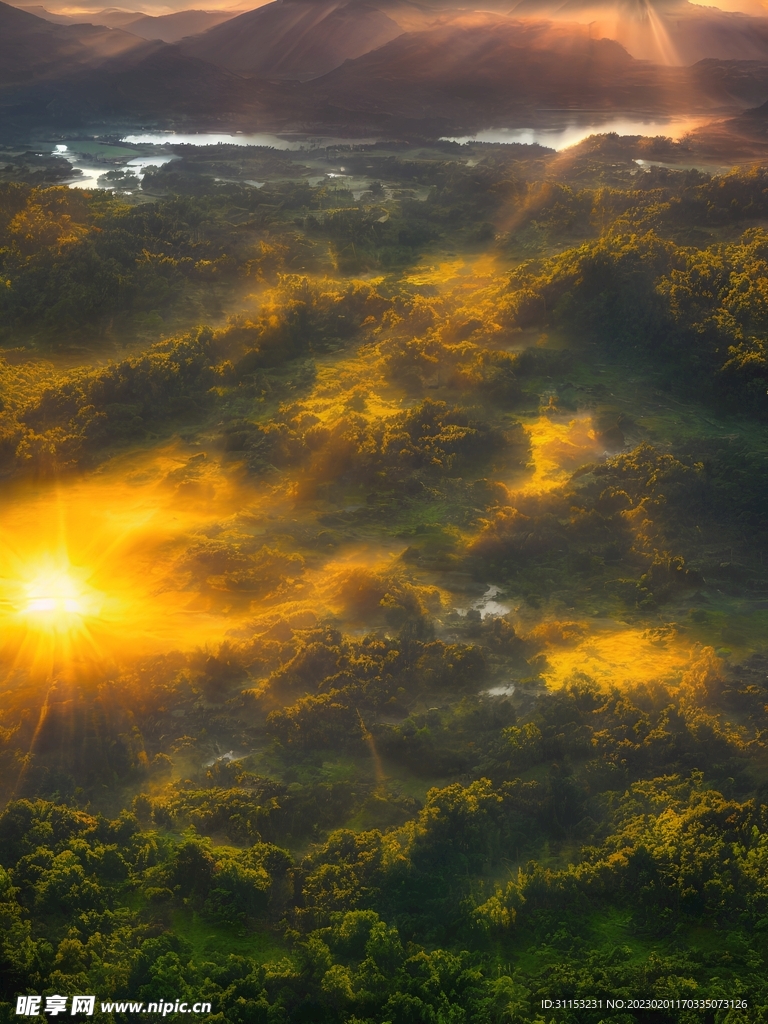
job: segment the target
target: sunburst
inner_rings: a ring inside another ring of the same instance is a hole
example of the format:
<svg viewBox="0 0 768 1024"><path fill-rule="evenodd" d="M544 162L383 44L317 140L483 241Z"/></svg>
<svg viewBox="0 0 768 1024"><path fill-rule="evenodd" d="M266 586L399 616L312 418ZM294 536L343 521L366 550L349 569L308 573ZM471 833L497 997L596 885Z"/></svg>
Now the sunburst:
<svg viewBox="0 0 768 1024"><path fill-rule="evenodd" d="M104 597L87 583L86 573L67 564L54 564L43 566L24 587L25 597L20 613L25 619L30 628L48 632L67 633L81 630L85 620L98 615Z"/></svg>

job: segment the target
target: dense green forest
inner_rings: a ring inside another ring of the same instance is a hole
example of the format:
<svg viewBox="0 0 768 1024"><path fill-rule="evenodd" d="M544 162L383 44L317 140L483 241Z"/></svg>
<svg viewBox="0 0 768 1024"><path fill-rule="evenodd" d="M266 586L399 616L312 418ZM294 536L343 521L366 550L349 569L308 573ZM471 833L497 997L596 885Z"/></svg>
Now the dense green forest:
<svg viewBox="0 0 768 1024"><path fill-rule="evenodd" d="M8 164L0 182L0 395L2 692L0 711L0 1020L14 1020L17 993L97 994L97 1001L210 1000L210 1024L573 1024L768 1020L768 477L768 169L748 166L717 175L673 166L686 155L670 140L598 136L562 153L525 145L359 146L327 155L336 177L312 178L300 155L250 147L177 147L177 158L137 178L113 172L99 191L65 187L59 166ZM60 600L28 588L27 612L13 602L44 535L68 545L73 577L122 601L117 612L71 611L37 633L18 619ZM551 1009L545 1000L603 1000ZM632 1008L632 999L661 1000L654 1009ZM119 1024L129 1012L96 1013Z"/></svg>

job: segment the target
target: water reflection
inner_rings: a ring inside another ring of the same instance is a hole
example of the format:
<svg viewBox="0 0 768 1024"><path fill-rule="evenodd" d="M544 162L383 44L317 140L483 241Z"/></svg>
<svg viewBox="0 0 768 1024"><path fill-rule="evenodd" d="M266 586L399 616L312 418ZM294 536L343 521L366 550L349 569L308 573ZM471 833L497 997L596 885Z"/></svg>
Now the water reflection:
<svg viewBox="0 0 768 1024"><path fill-rule="evenodd" d="M466 616L469 611L478 611L480 615L501 616L508 614L511 609L510 603L497 601L496 599L503 591L497 586L489 584L483 595L475 601L467 608L456 608L455 611L462 616Z"/></svg>
<svg viewBox="0 0 768 1024"><path fill-rule="evenodd" d="M303 151L345 145L349 146L372 145L380 140L373 138L348 138L297 136L282 136L266 133L247 134L243 133L177 133L169 131L125 135L121 141L133 145L162 145L166 144L204 146L227 145L268 147L285 151Z"/></svg>
<svg viewBox="0 0 768 1024"><path fill-rule="evenodd" d="M100 188L110 188L114 186L101 179L110 171L116 171L122 174L134 174L139 185L147 167L164 165L179 157L174 154L145 154L133 156L121 162L117 160L98 159L96 154L79 152L75 143L68 144L56 144L52 149L53 154L67 159L73 166L77 176L67 183L70 187L91 189Z"/></svg>
<svg viewBox="0 0 768 1024"><path fill-rule="evenodd" d="M707 119L674 118L655 120L622 117L586 124L571 123L554 127L506 128L492 128L470 135L458 137L445 137L440 141L451 141L461 144L476 142L511 144L538 144L558 151L577 144L591 135L613 133L621 135L658 136L679 139L690 131L704 123Z"/></svg>

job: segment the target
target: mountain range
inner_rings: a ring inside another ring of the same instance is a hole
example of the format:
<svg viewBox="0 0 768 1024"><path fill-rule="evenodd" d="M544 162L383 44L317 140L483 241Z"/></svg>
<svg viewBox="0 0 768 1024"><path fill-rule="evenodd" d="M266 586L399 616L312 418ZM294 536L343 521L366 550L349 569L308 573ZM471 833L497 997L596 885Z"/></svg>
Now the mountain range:
<svg viewBox="0 0 768 1024"><path fill-rule="evenodd" d="M111 59L115 59L134 49L141 40L121 31L88 24L58 25L0 2L0 88L15 85L27 86L40 79L65 79L85 68L97 66Z"/></svg>
<svg viewBox="0 0 768 1024"><path fill-rule="evenodd" d="M148 40L159 40L171 43L188 36L201 33L234 17L233 13L221 11L187 10L159 16L148 15L140 12L130 12L114 9L109 9L80 16L66 15L51 12L41 5L31 6L25 5L17 8L55 24L73 25L86 23L109 28L120 28L132 34Z"/></svg>
<svg viewBox="0 0 768 1024"><path fill-rule="evenodd" d="M605 36L620 42L634 57L671 65L687 65L706 58L733 59L765 59L768 54L768 18L721 10L716 7L699 5L682 0L560 0L517 0L509 13L514 17L534 17L587 25L595 37Z"/></svg>
<svg viewBox="0 0 768 1024"><path fill-rule="evenodd" d="M513 13L468 11L398 0L279 0L170 42L150 27L144 39L124 12L102 12L121 25L59 24L0 2L0 116L14 124L49 120L61 125L107 118L195 121L311 131L318 127L456 131L495 126L521 127L553 117L630 113L645 116L731 116L768 101L768 19L736 15L675 0L652 6L644 0L599 8L618 21L710 26L687 41L694 61L641 59L617 38L597 31L586 0L570 0L558 6L550 0L520 0ZM168 26L167 37L194 25L202 11L189 11L163 17L138 19Z"/></svg>
<svg viewBox="0 0 768 1024"><path fill-rule="evenodd" d="M595 0L520 0L511 11L475 12L449 6L439 7L399 0L279 0L235 17L181 44L194 56L239 74L304 80L325 74L344 62L374 51L404 33L447 29L452 24L460 28L490 12L497 24L519 24L526 20L554 22L579 35L583 31L592 39L608 38L621 44L634 58L668 66L686 66L706 58L768 60L768 20L696 5L684 0L621 0L611 3Z"/></svg>
<svg viewBox="0 0 768 1024"><path fill-rule="evenodd" d="M711 60L687 68L652 64L634 59L619 43L608 39L595 39L573 26L548 22L518 21L493 15L474 15L425 32L405 33L386 45L341 66L314 83L314 97L340 108L409 118L432 117L471 122L481 109L491 124L499 124L516 115L528 119L545 111L652 111L658 115L695 114L754 103L768 94L768 62L730 62Z"/></svg>

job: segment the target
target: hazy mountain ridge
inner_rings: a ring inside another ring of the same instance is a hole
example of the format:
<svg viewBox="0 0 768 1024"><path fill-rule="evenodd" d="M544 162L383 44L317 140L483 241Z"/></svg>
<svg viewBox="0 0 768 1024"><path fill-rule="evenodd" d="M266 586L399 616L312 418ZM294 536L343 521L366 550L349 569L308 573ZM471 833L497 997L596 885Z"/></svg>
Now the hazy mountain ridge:
<svg viewBox="0 0 768 1024"><path fill-rule="evenodd" d="M190 35L201 33L234 17L235 13L223 11L186 10L158 16L147 15L140 12L127 12L109 9L97 13L78 16L70 15L62 15L48 11L44 6L19 6L18 9L52 23L66 25L87 24L112 28L119 28L148 40L160 40L171 43Z"/></svg>
<svg viewBox="0 0 768 1024"><path fill-rule="evenodd" d="M40 5L13 5L19 10L55 24L69 25L78 23L78 19L68 15L64 15L48 11L47 9Z"/></svg>
<svg viewBox="0 0 768 1024"><path fill-rule="evenodd" d="M0 2L0 99L7 124L36 123L78 125L92 118L153 116L160 112L178 116L210 116L224 111L262 117L266 109L282 111L283 103L267 83L250 82L181 52L177 47L158 41L147 41L121 30L82 25L66 26L52 24Z"/></svg>
<svg viewBox="0 0 768 1024"><path fill-rule="evenodd" d="M300 78L316 77L326 73L350 58L354 59L388 42L404 30L374 2L327 0L297 0L291 3L271 3L241 15L184 43L185 52L237 73L263 77Z"/></svg>
<svg viewBox="0 0 768 1024"><path fill-rule="evenodd" d="M540 109L647 110L665 113L705 111L753 103L768 90L768 66L756 61L748 67L713 61L689 69L658 66L634 59L616 41L590 39L586 33L545 22L516 22L487 14L481 18L467 19L426 32L404 34L380 49L347 63L314 83L314 95L340 108L378 112L407 117L426 116L476 120L480 111L491 120Z"/></svg>
<svg viewBox="0 0 768 1024"><path fill-rule="evenodd" d="M765 59L768 55L768 18L728 11L679 0L652 3L647 0L635 0L616 3L596 0L519 0L510 13L516 17L545 17L589 26L592 36L605 36L621 43L634 57L672 65L689 65L706 58L731 59Z"/></svg>
<svg viewBox="0 0 768 1024"><path fill-rule="evenodd" d="M211 12L200 10L188 10L160 16L143 15L123 26L125 30L148 40L160 39L165 42L174 43L185 37L198 34L230 20L234 15L230 12Z"/></svg>
<svg viewBox="0 0 768 1024"><path fill-rule="evenodd" d="M83 67L93 67L138 47L147 46L144 41L121 30L82 24L70 26L54 24L0 2L0 86L12 83L25 83L38 78L65 77Z"/></svg>

